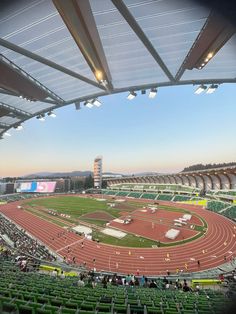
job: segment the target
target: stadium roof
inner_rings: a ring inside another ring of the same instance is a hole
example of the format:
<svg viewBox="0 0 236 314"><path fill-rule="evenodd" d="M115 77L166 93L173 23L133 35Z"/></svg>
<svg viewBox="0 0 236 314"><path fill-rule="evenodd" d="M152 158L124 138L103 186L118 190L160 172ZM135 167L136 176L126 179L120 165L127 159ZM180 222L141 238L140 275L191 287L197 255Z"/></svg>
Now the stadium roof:
<svg viewBox="0 0 236 314"><path fill-rule="evenodd" d="M210 8L188 0L66 0L20 0L11 1L0 10L0 138L9 129L13 127L17 128L22 122L35 116L39 118L57 108L74 103L79 108L81 101L93 101L102 96L127 91L135 92L165 86L193 84L216 84L236 82L236 60L235 56L236 40L235 27L226 19Z"/></svg>

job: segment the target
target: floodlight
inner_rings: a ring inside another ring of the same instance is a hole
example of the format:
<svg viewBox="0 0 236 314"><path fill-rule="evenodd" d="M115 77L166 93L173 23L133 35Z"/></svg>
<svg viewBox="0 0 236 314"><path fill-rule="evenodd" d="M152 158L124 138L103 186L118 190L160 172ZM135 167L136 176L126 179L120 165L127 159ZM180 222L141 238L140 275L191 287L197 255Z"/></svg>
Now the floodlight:
<svg viewBox="0 0 236 314"><path fill-rule="evenodd" d="M45 120L45 116L46 115L42 114L36 117L39 121L44 122Z"/></svg>
<svg viewBox="0 0 236 314"><path fill-rule="evenodd" d="M90 99L90 101L86 101L84 104L86 107L91 108L93 107L93 105L91 101Z"/></svg>
<svg viewBox="0 0 236 314"><path fill-rule="evenodd" d="M98 81L102 81L103 77L103 75L102 71L97 70L95 73L95 75Z"/></svg>
<svg viewBox="0 0 236 314"><path fill-rule="evenodd" d="M96 106L96 107L100 107L101 106L101 102L97 99L94 99L92 102L92 104Z"/></svg>
<svg viewBox="0 0 236 314"><path fill-rule="evenodd" d="M127 99L131 100L134 99L137 95L137 93L136 93L132 91L131 91L127 97Z"/></svg>
<svg viewBox="0 0 236 314"><path fill-rule="evenodd" d="M200 94L206 90L207 88L208 87L204 85L200 85L196 90L194 93L196 94Z"/></svg>
<svg viewBox="0 0 236 314"><path fill-rule="evenodd" d="M209 86L206 92L207 94L211 94L211 93L215 92L215 91L218 87L218 85L215 85L213 84Z"/></svg>
<svg viewBox="0 0 236 314"><path fill-rule="evenodd" d="M105 79L101 80L98 82L106 88L108 84L107 80Z"/></svg>
<svg viewBox="0 0 236 314"><path fill-rule="evenodd" d="M149 98L154 98L155 97L157 93L157 89L156 88L152 88L150 91L149 96Z"/></svg>
<svg viewBox="0 0 236 314"><path fill-rule="evenodd" d="M212 10L207 20L198 36L196 40L193 44L187 56L184 61L184 68L191 70L195 68L201 70L207 65L209 61L213 59L217 53L232 37L235 33L235 26L227 19L225 17L214 10Z"/></svg>
<svg viewBox="0 0 236 314"><path fill-rule="evenodd" d="M18 131L22 130L23 128L24 127L20 124L17 125L13 127Z"/></svg>
<svg viewBox="0 0 236 314"><path fill-rule="evenodd" d="M56 116L56 115L53 111L49 111L48 114L49 117L55 118Z"/></svg>

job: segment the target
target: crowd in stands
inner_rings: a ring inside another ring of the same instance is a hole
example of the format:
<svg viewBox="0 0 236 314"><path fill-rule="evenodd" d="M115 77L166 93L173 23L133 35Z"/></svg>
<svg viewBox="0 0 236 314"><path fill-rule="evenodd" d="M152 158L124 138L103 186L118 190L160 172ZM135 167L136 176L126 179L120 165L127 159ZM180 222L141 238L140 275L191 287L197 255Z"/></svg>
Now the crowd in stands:
<svg viewBox="0 0 236 314"><path fill-rule="evenodd" d="M193 290L184 278L182 283L179 278L174 281L168 279L165 277L163 278L151 279L144 276L138 277L129 274L125 276L121 276L116 274L109 275L105 274L101 274L99 275L94 273L94 271L85 272L85 271L80 273L79 272L77 285L81 287L85 287L94 288L98 285L101 285L105 290L109 286L127 286L132 287L151 288L155 288L161 290L176 290L186 292L191 292L189 291L198 292L199 290L199 285ZM65 278L65 275L63 271L59 274L57 269L55 267L50 276L55 277Z"/></svg>
<svg viewBox="0 0 236 314"><path fill-rule="evenodd" d="M30 256L41 259L41 260L54 261L55 257L51 254L46 247L42 245L36 240L32 238L27 234L25 230L19 228L13 223L4 217L5 216L0 215L0 243L5 244L12 250L17 253L21 256ZM11 241L7 241L8 238Z"/></svg>

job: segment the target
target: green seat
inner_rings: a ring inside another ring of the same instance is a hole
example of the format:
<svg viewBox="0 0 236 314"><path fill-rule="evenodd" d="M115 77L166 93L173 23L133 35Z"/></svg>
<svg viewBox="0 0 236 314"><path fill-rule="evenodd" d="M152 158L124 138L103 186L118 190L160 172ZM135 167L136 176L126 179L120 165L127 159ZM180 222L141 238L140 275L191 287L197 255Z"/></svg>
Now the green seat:
<svg viewBox="0 0 236 314"><path fill-rule="evenodd" d="M139 302L137 299L128 299L127 303L131 305L136 306L134 305L138 306Z"/></svg>
<svg viewBox="0 0 236 314"><path fill-rule="evenodd" d="M23 299L23 297L22 293L15 291L11 291L11 298L22 299Z"/></svg>
<svg viewBox="0 0 236 314"><path fill-rule="evenodd" d="M0 301L3 302L11 302L12 299L10 297L2 296L0 294Z"/></svg>
<svg viewBox="0 0 236 314"><path fill-rule="evenodd" d="M46 310L50 310L52 314L56 313L57 312L59 308L57 306L49 305L45 305L44 308Z"/></svg>
<svg viewBox="0 0 236 314"><path fill-rule="evenodd" d="M36 298L37 302L37 303L46 304L50 304L49 299L49 298L41 296L39 296Z"/></svg>
<svg viewBox="0 0 236 314"><path fill-rule="evenodd" d="M78 305L80 305L82 302L78 304L77 302L74 302L74 299L73 302L71 301L72 302L68 301L66 302L64 306L67 308L72 309L77 309L78 307Z"/></svg>
<svg viewBox="0 0 236 314"><path fill-rule="evenodd" d="M34 308L31 307L26 305L19 305L18 308L18 313L21 314L33 314L35 313Z"/></svg>
<svg viewBox="0 0 236 314"><path fill-rule="evenodd" d="M149 307L148 305L147 309L147 313L150 314L162 314L163 313L160 307Z"/></svg>
<svg viewBox="0 0 236 314"><path fill-rule="evenodd" d="M153 302L151 301L143 300L140 302L142 304L140 305L153 306Z"/></svg>
<svg viewBox="0 0 236 314"><path fill-rule="evenodd" d="M125 299L123 298L115 298L114 301L115 304L125 304Z"/></svg>
<svg viewBox="0 0 236 314"><path fill-rule="evenodd" d="M96 303L92 302L88 302L84 301L80 306L80 309L83 310L90 311L94 311L96 306Z"/></svg>
<svg viewBox="0 0 236 314"><path fill-rule="evenodd" d="M34 313L39 314L52 314L52 311L50 310L39 308L35 310L37 311Z"/></svg>
<svg viewBox="0 0 236 314"><path fill-rule="evenodd" d="M17 305L18 308L20 305L26 305L27 301L23 300L22 300L17 299L13 300L13 303Z"/></svg>
<svg viewBox="0 0 236 314"><path fill-rule="evenodd" d="M144 313L144 307L142 306L132 306L131 304L130 309L130 313L133 314Z"/></svg>
<svg viewBox="0 0 236 314"><path fill-rule="evenodd" d="M98 304L97 308L96 308L98 312L110 312L111 310L111 305L109 304L103 304L105 303L101 304L102 303Z"/></svg>
<svg viewBox="0 0 236 314"><path fill-rule="evenodd" d="M15 304L8 302L2 302L2 312L5 313L17 313L17 306Z"/></svg>
<svg viewBox="0 0 236 314"><path fill-rule="evenodd" d="M164 310L164 314L174 314L178 313L178 311L175 307L175 309L166 309Z"/></svg>
<svg viewBox="0 0 236 314"><path fill-rule="evenodd" d="M60 314L73 314L77 313L77 309L62 308L60 310Z"/></svg>
<svg viewBox="0 0 236 314"><path fill-rule="evenodd" d="M64 300L62 299L54 299L54 298L50 300L51 305L59 307L63 305L64 304Z"/></svg>
<svg viewBox="0 0 236 314"><path fill-rule="evenodd" d="M28 301L27 305L28 305L33 308L36 309L41 308L44 306L40 303L29 301Z"/></svg>
<svg viewBox="0 0 236 314"><path fill-rule="evenodd" d="M1 290L1 296L10 297L11 299L11 295L10 290L9 292L6 288L6 290L4 289L5 290Z"/></svg>
<svg viewBox="0 0 236 314"><path fill-rule="evenodd" d="M23 299L26 301L36 302L35 301L35 296L32 294L28 293L24 293L23 295Z"/></svg>
<svg viewBox="0 0 236 314"><path fill-rule="evenodd" d="M127 306L123 304L124 305L118 304L114 304L113 311L115 313L126 313L127 311Z"/></svg>

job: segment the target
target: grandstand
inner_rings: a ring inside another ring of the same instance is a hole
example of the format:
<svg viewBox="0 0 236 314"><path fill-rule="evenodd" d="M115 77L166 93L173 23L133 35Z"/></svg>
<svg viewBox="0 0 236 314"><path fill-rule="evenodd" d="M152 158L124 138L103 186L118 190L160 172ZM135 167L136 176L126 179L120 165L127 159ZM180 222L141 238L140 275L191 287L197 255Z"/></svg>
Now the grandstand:
<svg viewBox="0 0 236 314"><path fill-rule="evenodd" d="M110 180L107 180L110 189L115 190L137 191L148 192L176 192L180 191L183 193L196 193L200 191L198 188L194 188L190 186L181 185L173 184L159 184L153 183L152 185L148 184L144 184L143 185L142 180L137 180L137 184L112 184L109 182L113 180L112 179L108 179Z"/></svg>
<svg viewBox="0 0 236 314"><path fill-rule="evenodd" d="M189 172L182 172L174 174L142 176L137 176L117 178L110 178L106 179L109 188L116 189L138 189L157 191L163 192L178 191L189 193L198 194L202 191L210 195L217 195L217 194L230 197L235 195L236 181L236 174L235 176L236 166L232 166L228 167L207 169Z"/></svg>
<svg viewBox="0 0 236 314"><path fill-rule="evenodd" d="M18 268L13 262L0 259L0 274L2 278L0 292L0 310L4 313L34 314L41 313L85 314L100 313L139 313L154 314L158 313L162 314L181 313L213 313L217 314L226 311L230 308L232 301L232 297L230 298L220 290L204 289L199 291L192 287L198 293L190 292L185 292L184 299L181 287L174 291L166 288L166 280L155 279L156 289L151 288L147 288L152 282L149 280L140 283L135 279L136 286L122 286L122 280L126 279L130 282L127 278L122 278L118 276L110 276L111 282L110 284L107 276L96 277L93 273L80 275L80 277L72 276L61 277L60 272L54 278L42 273L21 273ZM81 282L79 287L77 282Z"/></svg>

